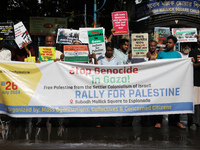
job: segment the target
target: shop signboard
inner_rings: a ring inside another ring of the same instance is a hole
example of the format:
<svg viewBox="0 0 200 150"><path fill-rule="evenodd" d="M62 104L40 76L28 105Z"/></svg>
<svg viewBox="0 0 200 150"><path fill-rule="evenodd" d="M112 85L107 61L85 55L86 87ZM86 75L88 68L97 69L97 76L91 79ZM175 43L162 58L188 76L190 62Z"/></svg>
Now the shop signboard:
<svg viewBox="0 0 200 150"><path fill-rule="evenodd" d="M61 18L45 17L30 17L30 34L36 36L45 36L49 34L54 34L52 35L56 36L56 31L57 33L58 28L66 28L67 26L67 18Z"/></svg>
<svg viewBox="0 0 200 150"><path fill-rule="evenodd" d="M136 5L135 9L136 14L135 15L136 19L141 19L141 18L153 15L161 14L172 13L183 13L196 15L200 15L200 9L199 11L200 4L200 0L180 0L182 1L176 0L170 0L166 1L160 0L149 0L149 1L141 3Z"/></svg>

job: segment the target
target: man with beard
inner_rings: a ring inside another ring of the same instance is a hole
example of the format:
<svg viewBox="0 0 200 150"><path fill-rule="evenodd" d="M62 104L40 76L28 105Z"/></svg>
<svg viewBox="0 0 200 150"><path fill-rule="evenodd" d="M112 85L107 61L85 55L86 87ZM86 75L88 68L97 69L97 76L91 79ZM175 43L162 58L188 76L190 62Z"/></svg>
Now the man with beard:
<svg viewBox="0 0 200 150"><path fill-rule="evenodd" d="M180 52L183 59L184 58L188 58L189 53L191 50L191 49L188 43L183 43L182 46L182 48Z"/></svg>
<svg viewBox="0 0 200 150"><path fill-rule="evenodd" d="M180 53L179 53L176 51L174 51L174 46L176 45L177 39L175 36L172 35L168 37L167 40L166 46L166 50L160 51L158 54L157 59L171 59L178 58L182 58Z"/></svg>
<svg viewBox="0 0 200 150"><path fill-rule="evenodd" d="M192 57L193 61L194 73L194 100L195 98L194 105L194 114L190 116L192 117L188 119L190 120L188 121L192 121L188 124L191 124L190 129L192 130L196 130L197 126L200 126L200 37L198 34L197 37L197 44L198 44L191 52L190 50L189 57Z"/></svg>
<svg viewBox="0 0 200 150"><path fill-rule="evenodd" d="M171 35L172 36L167 37L166 50L160 51L158 54L157 59L171 59L182 58L180 53L179 53L176 51L174 51L174 46L176 45L177 39L175 36ZM180 122L180 114L177 114L173 115L169 115L169 124L172 125L176 125L180 128L183 129L187 128ZM157 128L161 128L162 119L162 115L158 115L160 116L158 118L157 116L156 123L155 127Z"/></svg>
<svg viewBox="0 0 200 150"><path fill-rule="evenodd" d="M128 63L128 59L130 59L132 54L128 54L129 40L125 39L121 39L120 44L120 45L119 49L114 49L114 51L113 55L117 57L122 63L123 64L127 64Z"/></svg>

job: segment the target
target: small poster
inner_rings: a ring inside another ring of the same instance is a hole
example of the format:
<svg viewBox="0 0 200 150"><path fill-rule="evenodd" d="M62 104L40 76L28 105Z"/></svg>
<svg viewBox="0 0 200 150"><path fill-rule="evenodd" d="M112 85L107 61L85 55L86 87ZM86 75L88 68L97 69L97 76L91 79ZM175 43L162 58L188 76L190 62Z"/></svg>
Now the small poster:
<svg viewBox="0 0 200 150"><path fill-rule="evenodd" d="M79 28L79 40L83 43L89 44L87 43L89 43L88 38L88 32L86 32L90 30L103 29L105 35L105 29L101 27L99 28Z"/></svg>
<svg viewBox="0 0 200 150"><path fill-rule="evenodd" d="M154 30L154 40L157 41L158 45L157 43L157 47L165 47L166 45L167 38L170 34L170 28L168 27L155 27Z"/></svg>
<svg viewBox="0 0 200 150"><path fill-rule="evenodd" d="M148 51L148 33L141 33L136 34L132 34L131 36L132 44L132 57L135 58L146 58L146 55Z"/></svg>
<svg viewBox="0 0 200 150"><path fill-rule="evenodd" d="M50 61L55 59L55 54L56 48L54 47L39 47L39 60L42 61Z"/></svg>
<svg viewBox="0 0 200 150"><path fill-rule="evenodd" d="M115 30L114 35L118 35L129 34L128 22L127 11L120 11L118 12L113 12L112 15L113 28L115 28Z"/></svg>
<svg viewBox="0 0 200 150"><path fill-rule="evenodd" d="M21 49L23 48L22 44L23 42L27 42L28 44L32 43L32 40L30 36L23 23L21 22L18 23L14 25L15 37L15 41L19 48Z"/></svg>
<svg viewBox="0 0 200 150"><path fill-rule="evenodd" d="M88 32L89 48L90 54L94 53L99 54L104 54L105 52L105 48L106 50L105 45L104 36L103 29L99 29L95 30L89 30Z"/></svg>
<svg viewBox="0 0 200 150"><path fill-rule="evenodd" d="M7 40L14 40L15 38L14 32L14 28L13 23L0 23L0 38L2 38L1 41L2 39Z"/></svg>
<svg viewBox="0 0 200 150"><path fill-rule="evenodd" d="M172 28L172 35L176 36L177 40L179 41L177 42L197 42L197 29L195 28Z"/></svg>
<svg viewBox="0 0 200 150"><path fill-rule="evenodd" d="M79 30L74 30L62 28L59 28L58 31L57 36L56 43L63 44L73 44L73 40L78 39L79 39Z"/></svg>
<svg viewBox="0 0 200 150"><path fill-rule="evenodd" d="M65 45L64 48L65 61L74 62L88 62L88 46L86 45Z"/></svg>

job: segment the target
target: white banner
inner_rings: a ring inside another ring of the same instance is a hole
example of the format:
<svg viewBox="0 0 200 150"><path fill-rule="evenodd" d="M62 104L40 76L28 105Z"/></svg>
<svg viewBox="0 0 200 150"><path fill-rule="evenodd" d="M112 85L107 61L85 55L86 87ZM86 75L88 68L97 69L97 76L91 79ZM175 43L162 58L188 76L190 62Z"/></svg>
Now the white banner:
<svg viewBox="0 0 200 150"><path fill-rule="evenodd" d="M0 62L0 84L1 82L0 109L0 113L6 113L12 116L19 117L75 117L108 116L126 116L149 115L168 114L193 113L193 66L190 59L166 59L162 60L152 61L129 65L107 66L93 65L77 63L61 62L44 62L35 64L33 63L11 62Z"/></svg>

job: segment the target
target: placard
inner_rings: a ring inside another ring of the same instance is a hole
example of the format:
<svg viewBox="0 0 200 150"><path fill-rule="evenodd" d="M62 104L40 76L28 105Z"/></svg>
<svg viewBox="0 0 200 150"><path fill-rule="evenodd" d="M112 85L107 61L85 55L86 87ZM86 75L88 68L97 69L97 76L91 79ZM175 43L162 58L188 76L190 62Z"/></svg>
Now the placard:
<svg viewBox="0 0 200 150"><path fill-rule="evenodd" d="M56 48L54 47L39 47L39 60L42 61L50 61L55 59L55 54Z"/></svg>
<svg viewBox="0 0 200 150"><path fill-rule="evenodd" d="M22 22L20 22L14 25L15 35L15 41L19 48L21 49L23 48L22 44L23 42L27 42L28 44L32 43L32 40L27 30Z"/></svg>
<svg viewBox="0 0 200 150"><path fill-rule="evenodd" d="M170 34L170 28L168 27L155 27L154 30L154 40L157 41L157 47L165 47L166 45L167 38Z"/></svg>
<svg viewBox="0 0 200 150"><path fill-rule="evenodd" d="M88 31L89 47L90 54L94 53L99 54L104 54L105 52L105 48L106 50L105 45L104 36L103 29L98 29L94 30L90 30Z"/></svg>
<svg viewBox="0 0 200 150"><path fill-rule="evenodd" d="M135 58L145 58L148 51L149 44L148 43L148 34L146 33L134 33L136 34L131 34L132 46L132 57Z"/></svg>
<svg viewBox="0 0 200 150"><path fill-rule="evenodd" d="M179 41L177 42L197 42L197 29L195 28L172 28L172 35L176 36L177 40Z"/></svg>
<svg viewBox="0 0 200 150"><path fill-rule="evenodd" d="M56 43L63 44L73 44L73 40L78 39L79 39L79 30L73 30L69 29L59 28L58 31L57 36Z"/></svg>
<svg viewBox="0 0 200 150"><path fill-rule="evenodd" d="M121 11L119 12L112 12L112 16L113 28L115 28L115 30L114 35L118 35L129 34L128 22L127 11Z"/></svg>
<svg viewBox="0 0 200 150"><path fill-rule="evenodd" d="M88 62L88 46L86 45L65 45L64 48L64 53L65 57L64 59L65 61L74 62Z"/></svg>

